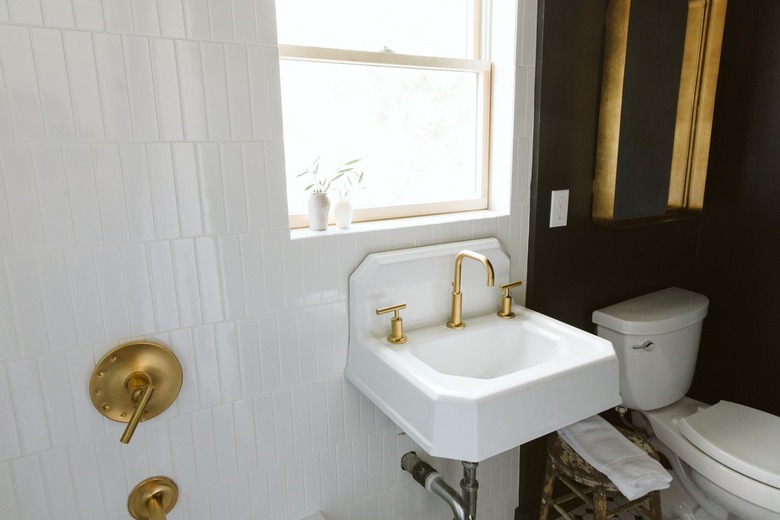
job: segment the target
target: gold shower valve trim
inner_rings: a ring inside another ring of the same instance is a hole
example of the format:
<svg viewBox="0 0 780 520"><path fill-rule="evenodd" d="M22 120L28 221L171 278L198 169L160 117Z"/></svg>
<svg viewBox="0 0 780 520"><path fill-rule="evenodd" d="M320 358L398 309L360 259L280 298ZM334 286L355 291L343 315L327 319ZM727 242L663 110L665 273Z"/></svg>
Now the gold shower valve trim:
<svg viewBox="0 0 780 520"><path fill-rule="evenodd" d="M157 476L148 478L137 485L131 492L128 498L128 511L135 520L164 520L166 514L172 510L178 499L178 488L174 481L167 477Z"/></svg>
<svg viewBox="0 0 780 520"><path fill-rule="evenodd" d="M96 366L90 379L89 388L93 404L100 413L111 420L128 424L120 440L125 444L129 442L139 422L150 419L164 412L175 400L180 390L183 377L181 365L176 357L171 351L159 344L143 341L122 344L106 354Z"/></svg>

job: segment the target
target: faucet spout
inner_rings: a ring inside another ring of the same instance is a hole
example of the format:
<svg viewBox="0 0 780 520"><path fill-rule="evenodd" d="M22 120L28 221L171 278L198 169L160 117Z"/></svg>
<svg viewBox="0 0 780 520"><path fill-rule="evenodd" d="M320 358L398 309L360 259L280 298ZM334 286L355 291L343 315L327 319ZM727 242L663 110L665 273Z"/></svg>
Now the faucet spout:
<svg viewBox="0 0 780 520"><path fill-rule="evenodd" d="M460 329L465 326L462 320L462 296L461 289L462 263L465 258L470 258L483 264L487 272L487 286L494 286L494 272L493 267L489 259L484 255L468 250L463 250L456 255L454 270L454 274L451 311L451 318L447 323L448 328Z"/></svg>

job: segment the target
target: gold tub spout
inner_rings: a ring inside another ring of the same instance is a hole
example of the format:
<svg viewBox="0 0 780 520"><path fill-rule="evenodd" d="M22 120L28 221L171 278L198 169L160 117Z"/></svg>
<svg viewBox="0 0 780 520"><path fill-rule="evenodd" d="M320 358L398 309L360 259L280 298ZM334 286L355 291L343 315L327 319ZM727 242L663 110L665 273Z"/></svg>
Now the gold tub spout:
<svg viewBox="0 0 780 520"><path fill-rule="evenodd" d="M494 271L491 263L487 257L481 254L468 250L463 250L456 255L454 267L454 272L453 289L451 297L451 318L447 323L447 327L455 329L462 329L465 325L462 320L462 304L461 281L462 261L466 258L471 258L483 264L487 272L487 286L494 286Z"/></svg>

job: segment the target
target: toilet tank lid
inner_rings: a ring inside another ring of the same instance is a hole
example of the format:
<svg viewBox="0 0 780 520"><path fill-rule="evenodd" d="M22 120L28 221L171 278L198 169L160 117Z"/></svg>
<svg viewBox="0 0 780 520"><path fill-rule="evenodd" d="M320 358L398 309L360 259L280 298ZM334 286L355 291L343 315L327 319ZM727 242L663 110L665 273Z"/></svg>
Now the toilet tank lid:
<svg viewBox="0 0 780 520"><path fill-rule="evenodd" d="M680 420L678 427L683 436L698 448L714 459L740 473L774 487L780 488L780 449L777 444L780 437L780 417L733 402L722 401L717 404Z"/></svg>
<svg viewBox="0 0 780 520"><path fill-rule="evenodd" d="M676 287L666 289L641 296L606 307L593 312L592 321L596 324L624 334L638 335L657 334L674 331L694 324L704 319L707 314L709 300L706 296Z"/></svg>

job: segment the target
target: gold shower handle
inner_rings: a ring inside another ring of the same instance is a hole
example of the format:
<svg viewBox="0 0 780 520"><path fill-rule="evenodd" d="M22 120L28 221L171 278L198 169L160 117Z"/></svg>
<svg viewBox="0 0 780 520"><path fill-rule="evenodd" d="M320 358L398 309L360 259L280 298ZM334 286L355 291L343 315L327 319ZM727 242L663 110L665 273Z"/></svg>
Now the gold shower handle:
<svg viewBox="0 0 780 520"><path fill-rule="evenodd" d="M133 389L133 400L139 400L120 439L121 443L125 444L129 443L138 425L146 410L155 388L152 384L148 384L139 386Z"/></svg>
<svg viewBox="0 0 780 520"><path fill-rule="evenodd" d="M148 520L166 520L166 513L162 504L161 496L157 495L153 495L147 502Z"/></svg>
<svg viewBox="0 0 780 520"><path fill-rule="evenodd" d="M137 520L165 520L167 515L175 506L178 499L178 488L174 481L167 477L161 476L148 478L137 485L131 492L128 498L128 513Z"/></svg>

